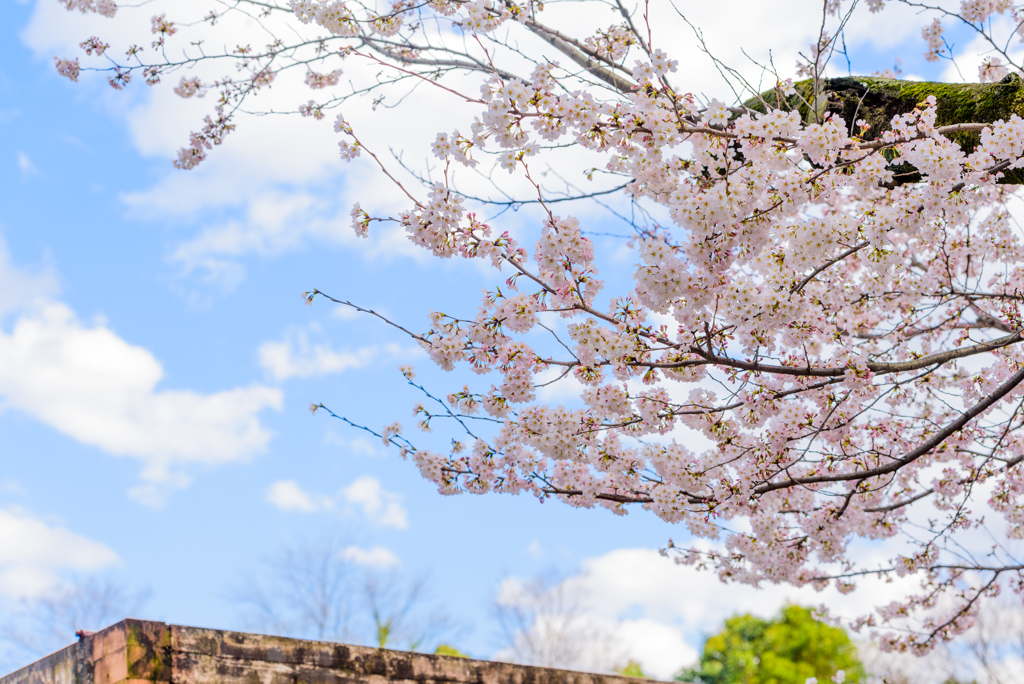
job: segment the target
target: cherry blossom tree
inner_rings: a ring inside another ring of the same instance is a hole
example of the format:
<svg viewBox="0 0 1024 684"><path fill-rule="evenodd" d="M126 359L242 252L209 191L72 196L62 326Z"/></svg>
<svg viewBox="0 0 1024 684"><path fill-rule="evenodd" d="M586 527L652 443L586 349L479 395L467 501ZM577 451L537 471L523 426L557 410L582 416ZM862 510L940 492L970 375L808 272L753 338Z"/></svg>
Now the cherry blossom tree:
<svg viewBox="0 0 1024 684"><path fill-rule="evenodd" d="M83 41L84 56L57 58L57 71L75 81L85 69L100 70L118 90L139 78L154 86L168 80L181 98L209 96L211 111L173 163L183 170L198 166L258 106L260 93L286 77L305 81L312 99L294 106L298 116L334 118L342 158L370 160L403 198L378 216L356 203L351 226L362 237L386 222L402 226L413 243L437 257L480 260L494 268L494 282L474 315L431 314L429 330L416 332L385 318L420 344L440 368L471 370L478 379L447 392L419 386L410 367L402 372L428 395L429 406L417 406L421 426L453 428L450 450L422 449L398 422L375 432L446 493L526 493L583 508L642 509L685 528L695 540L688 548L666 547L680 562L706 567L731 582L771 582L852 591L870 575L903 583L905 595L852 621L852 628L872 631L885 649L923 652L969 628L983 600L1005 590L1024 592L1024 564L998 542L1024 535L1024 360L1021 313L1024 246L1011 210L1024 144L1020 9L1009 0L970 0L933 6L896 0L824 1L817 39L791 74L766 63L756 84L703 48L728 85L716 100L692 93L672 47L682 38L658 31L665 21L687 22L671 0L558 3L504 0L211 0L200 14L191 3L178 16L154 15L148 44L115 55L100 36ZM955 26L988 46L978 85L911 84L883 77L832 79L830 67L853 12L886 14L899 4L915 7L928 60L955 58L943 33ZM419 145L437 160L416 185L344 115L412 87L432 89L474 118L465 128L429 131ZM629 288L605 293L591 226L575 207L608 200L626 203L635 265ZM579 167L598 190L553 189L541 172L567 149L596 164ZM480 211L496 205L534 209L539 237L527 242ZM472 194L457 179L502 173L529 194ZM252 27L252 42L218 50L190 36L229 28ZM103 0L59 0L71 10L114 17L145 11ZM537 397L543 382L577 387L573 406L550 405ZM582 30L591 11L614 16L600 31ZM868 561L851 549L865 540L887 556ZM235 69L232 76L211 79L209 66ZM966 543L991 533L988 552ZM684 39L703 47L699 26ZM343 82L361 68L374 78ZM373 316L358 302L336 301ZM305 298L331 297L315 288Z"/></svg>

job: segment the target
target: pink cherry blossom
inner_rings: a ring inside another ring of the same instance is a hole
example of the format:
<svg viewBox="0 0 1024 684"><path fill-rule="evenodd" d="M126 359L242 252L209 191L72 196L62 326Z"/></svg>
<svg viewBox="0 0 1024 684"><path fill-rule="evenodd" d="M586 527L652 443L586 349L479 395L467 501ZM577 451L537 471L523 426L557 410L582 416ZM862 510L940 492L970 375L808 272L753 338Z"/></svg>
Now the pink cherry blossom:
<svg viewBox="0 0 1024 684"><path fill-rule="evenodd" d="M454 385L413 408L428 448L418 448L397 422L371 433L409 459L444 494L519 493L622 515L637 508L687 530L692 546L666 545L665 554L752 586L772 582L853 592L866 575L917 583L902 596L850 621L851 628L871 630L884 648L920 653L969 629L979 602L1006 588L1024 592L1024 567L997 548L984 558L966 559L956 546L984 525L1007 538L1024 538L1024 309L1024 241L1009 209L1008 175L1024 167L1024 118L939 125L941 102L932 95L882 124L866 114L795 106L820 80L801 83L773 70L766 96L706 98L687 82L690 67L671 57L675 44L633 14L594 34L546 15L540 3L433 0L421 6L402 0L370 9L342 0L290 0L286 14L299 38L225 51L236 73L211 82L187 74L174 89L182 98L217 90L215 109L173 163L184 170L201 163L272 82L290 78L324 93L296 109L307 118L366 104L339 76L369 68L376 78L371 109L408 86L434 88L467 118L440 131L422 125L415 110L407 119L420 140L412 157L430 159L419 186L405 181L376 139L339 113L335 120L340 156L394 184L399 199L371 212L356 203L349 214L356 235L370 239L375 221L399 225L411 242L436 258L478 260L494 274L475 311L430 314L426 331L408 333L440 369L460 374ZM992 49L979 73L988 82L1022 71L1005 46L1018 28L991 20L1018 11L1006 0L963 0L958 21ZM593 236L607 227L578 203L610 197L630 227L628 285L601 279L611 263ZM152 84L167 70L196 66L215 56L187 58L183 65L135 49L131 64L99 65L119 87L139 68ZM824 3L836 21L821 29L796 70L811 79L825 79L842 2ZM467 166L531 191L523 197L476 198L459 185ZM922 8L922 32L930 62L948 57L941 11ZM558 192L545 176L565 147L588 161ZM160 39L192 29L159 16L150 25ZM851 550L857 541L871 543L887 560L868 562ZM544 387L570 384L572 401L546 402ZM494 205L527 210L522 226L511 227ZM105 13L107 3L61 0L68 9ZM571 184L605 177L622 182L593 192ZM79 61L57 59L58 72L76 81ZM82 44L87 56L108 58L96 37ZM519 46L539 41L551 49L534 56ZM866 12L886 12L883 0L868 0ZM431 395L404 366L405 382ZM794 101L772 107L771 92Z"/></svg>

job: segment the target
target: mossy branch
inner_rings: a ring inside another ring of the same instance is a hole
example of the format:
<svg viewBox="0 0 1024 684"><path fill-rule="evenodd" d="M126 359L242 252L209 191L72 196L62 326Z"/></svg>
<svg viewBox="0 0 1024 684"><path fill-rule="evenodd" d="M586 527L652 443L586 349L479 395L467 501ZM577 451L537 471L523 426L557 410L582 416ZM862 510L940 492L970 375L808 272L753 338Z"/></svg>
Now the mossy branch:
<svg viewBox="0 0 1024 684"><path fill-rule="evenodd" d="M937 126L992 123L998 120L1007 120L1014 114L1024 119L1024 81L1014 74L996 83L952 84L948 83L909 81L878 77L847 77L819 80L816 93L813 80L808 79L794 84L797 94L786 97L778 90L769 90L743 104L746 108L763 113L770 109L798 110L805 124L821 121L827 113L841 116L852 128L859 119L865 120L870 126L862 137L866 140L874 140L890 129L892 117L910 112L932 94L937 100ZM967 155L980 143L980 131L968 129L948 134L949 138L959 144ZM896 170L898 177L897 184L920 181L922 177L913 166L906 164ZM1001 183L1024 184L1024 169L1006 171Z"/></svg>

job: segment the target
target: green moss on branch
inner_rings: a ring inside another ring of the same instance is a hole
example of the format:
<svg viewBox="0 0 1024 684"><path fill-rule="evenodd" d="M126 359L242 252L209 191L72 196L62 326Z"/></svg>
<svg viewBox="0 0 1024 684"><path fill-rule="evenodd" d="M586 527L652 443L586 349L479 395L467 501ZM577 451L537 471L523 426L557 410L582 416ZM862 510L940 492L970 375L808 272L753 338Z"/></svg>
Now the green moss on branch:
<svg viewBox="0 0 1024 684"><path fill-rule="evenodd" d="M819 91L815 94L813 81L809 79L793 84L798 94L787 97L774 90L767 91L743 104L747 108L764 113L768 108L797 109L805 123L820 121L827 112L841 116L852 127L859 118L871 125L864 137L868 140L876 139L891 128L890 123L893 117L910 112L932 94L937 100L937 126L967 123L990 123L1000 120L1008 120L1013 113L1024 119L1024 82L1014 74L997 83L952 84L948 83L909 81L877 77L848 77L819 80ZM959 144L967 155L980 143L980 133L971 131L951 134L950 138ZM1024 170L1007 171L1001 183L1024 184ZM903 182L913 182L921 178L914 168L904 170Z"/></svg>

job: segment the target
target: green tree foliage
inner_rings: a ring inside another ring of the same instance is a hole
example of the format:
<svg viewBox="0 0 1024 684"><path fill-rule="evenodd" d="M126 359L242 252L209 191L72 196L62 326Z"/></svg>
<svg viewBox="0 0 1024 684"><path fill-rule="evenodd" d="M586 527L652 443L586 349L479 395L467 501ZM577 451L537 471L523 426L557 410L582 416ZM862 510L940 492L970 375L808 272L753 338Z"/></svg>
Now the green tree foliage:
<svg viewBox="0 0 1024 684"><path fill-rule="evenodd" d="M626 665L622 668L615 671L622 676L640 678L649 678L643 671L639 663L634 660L630 659Z"/></svg>
<svg viewBox="0 0 1024 684"><path fill-rule="evenodd" d="M823 684L829 683L838 670L844 670L847 684L857 684L865 675L854 645L845 631L816 620L808 609L792 605L784 608L776 618L768 621L749 615L736 616L727 620L723 631L706 639L698 666L684 670L676 677L676 681L697 682L704 684L804 684L808 678L815 677Z"/></svg>
<svg viewBox="0 0 1024 684"><path fill-rule="evenodd" d="M469 658L470 656L447 644L440 644L434 652L437 655L441 655L462 658Z"/></svg>

